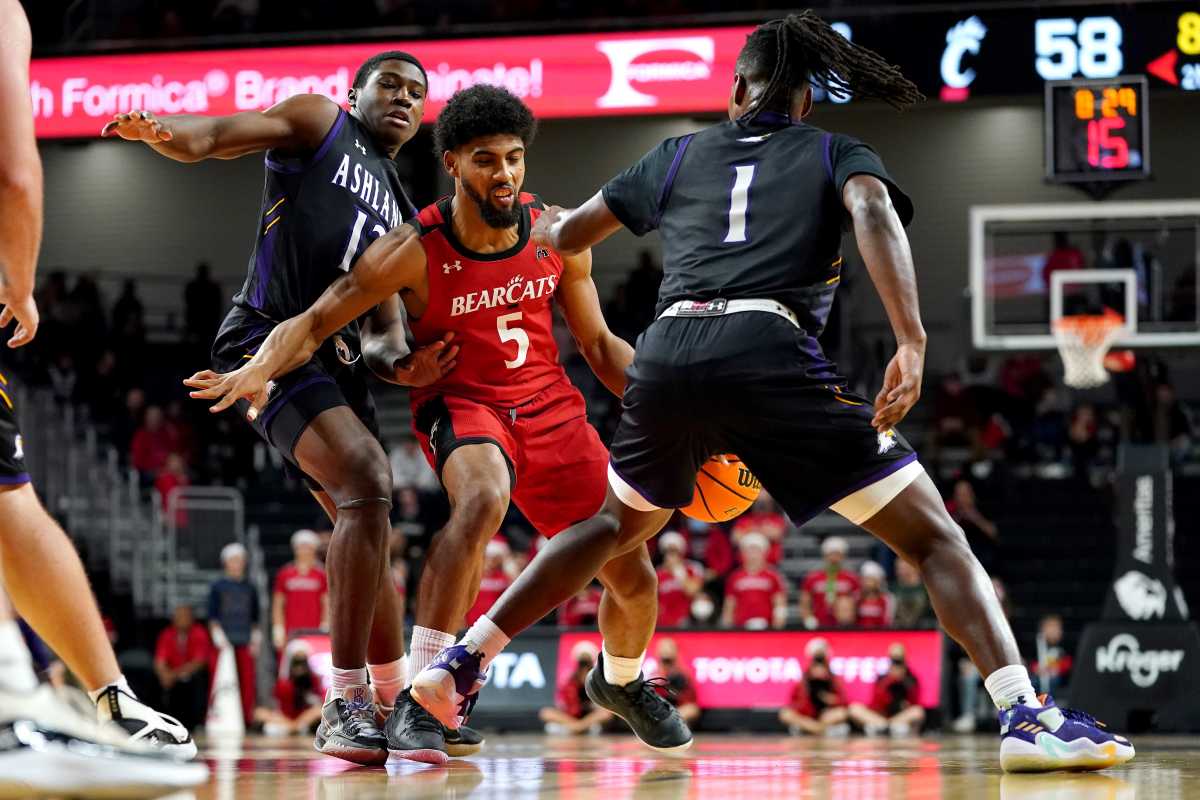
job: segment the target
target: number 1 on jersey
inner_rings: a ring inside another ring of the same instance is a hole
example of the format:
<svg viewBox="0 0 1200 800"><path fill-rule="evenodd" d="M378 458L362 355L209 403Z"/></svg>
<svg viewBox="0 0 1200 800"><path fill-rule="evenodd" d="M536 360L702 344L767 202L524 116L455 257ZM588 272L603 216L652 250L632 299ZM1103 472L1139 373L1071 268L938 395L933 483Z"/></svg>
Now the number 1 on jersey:
<svg viewBox="0 0 1200 800"><path fill-rule="evenodd" d="M748 209L748 194L756 169L756 164L734 166L735 178L731 191L730 207L728 217L729 222L727 235L724 239L725 243L747 242L746 220Z"/></svg>
<svg viewBox="0 0 1200 800"><path fill-rule="evenodd" d="M518 348L516 357L512 360L505 360L505 366L510 369L515 369L525 363L530 343L528 335L521 327L509 327L509 323L519 322L522 318L522 312L515 312L497 317L496 322L499 337L502 342L516 342Z"/></svg>

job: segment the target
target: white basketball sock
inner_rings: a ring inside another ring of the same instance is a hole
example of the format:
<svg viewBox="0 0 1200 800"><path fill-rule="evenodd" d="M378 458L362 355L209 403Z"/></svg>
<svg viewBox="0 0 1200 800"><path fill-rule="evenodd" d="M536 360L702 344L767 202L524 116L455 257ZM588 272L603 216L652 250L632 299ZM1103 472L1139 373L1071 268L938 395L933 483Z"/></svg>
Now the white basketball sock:
<svg viewBox="0 0 1200 800"><path fill-rule="evenodd" d="M368 674L365 667L346 669L331 667L330 676L330 688L336 694L341 695L345 689L358 686L366 686L368 682Z"/></svg>
<svg viewBox="0 0 1200 800"><path fill-rule="evenodd" d="M1033 689L1027 669L1022 665L1017 664L999 668L988 676L983 683L997 709L1003 710L1019 703L1032 707L1041 707L1041 703Z"/></svg>
<svg viewBox="0 0 1200 800"><path fill-rule="evenodd" d="M605 681L611 685L624 686L637 679L641 673L645 652L636 657L622 657L613 655L603 646L603 671Z"/></svg>
<svg viewBox="0 0 1200 800"><path fill-rule="evenodd" d="M97 702L102 694L111 687L114 687L136 699L136 695L130 687L124 675L122 673L116 680L98 688L98 689L88 692L88 695L91 699L93 703Z"/></svg>
<svg viewBox="0 0 1200 800"><path fill-rule="evenodd" d="M511 641L509 637L485 615L479 618L471 627L462 639L462 643L477 652L481 653L481 661L480 670L485 671L491 662L507 645Z"/></svg>
<svg viewBox="0 0 1200 800"><path fill-rule="evenodd" d="M37 678L34 672L30 654L26 646L18 624L14 619L8 619L0 623L0 689L16 693L22 693L34 690L38 684Z"/></svg>
<svg viewBox="0 0 1200 800"><path fill-rule="evenodd" d="M389 708L394 707L396 697L407 684L407 655L400 658L384 664L367 664L367 671L379 702L383 706Z"/></svg>
<svg viewBox="0 0 1200 800"><path fill-rule="evenodd" d="M454 644L455 640L454 634L434 629L415 625L412 629L411 645L409 651L408 676L410 685L412 678L427 668L441 650Z"/></svg>

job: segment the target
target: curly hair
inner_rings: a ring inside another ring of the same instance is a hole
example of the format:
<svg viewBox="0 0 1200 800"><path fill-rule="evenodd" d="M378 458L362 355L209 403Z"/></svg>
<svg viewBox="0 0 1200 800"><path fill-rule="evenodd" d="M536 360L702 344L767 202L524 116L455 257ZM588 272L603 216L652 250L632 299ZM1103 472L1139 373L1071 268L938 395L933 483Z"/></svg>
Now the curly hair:
<svg viewBox="0 0 1200 800"><path fill-rule="evenodd" d="M517 97L506 89L484 84L480 84L456 92L439 114L435 125L434 138L438 154L454 150L479 137L501 134L512 134L521 139L527 148L532 142L536 133L536 121L530 109Z"/></svg>

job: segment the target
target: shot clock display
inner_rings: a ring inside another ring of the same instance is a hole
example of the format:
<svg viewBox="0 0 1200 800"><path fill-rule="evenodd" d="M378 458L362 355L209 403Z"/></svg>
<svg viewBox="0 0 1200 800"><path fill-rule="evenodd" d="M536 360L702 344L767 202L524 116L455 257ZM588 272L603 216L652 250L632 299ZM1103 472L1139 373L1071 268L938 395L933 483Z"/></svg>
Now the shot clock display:
<svg viewBox="0 0 1200 800"><path fill-rule="evenodd" d="M1095 80L1050 81L1046 83L1046 169L1048 178L1056 182L1091 183L1139 179L1150 175L1148 85L1144 76Z"/></svg>

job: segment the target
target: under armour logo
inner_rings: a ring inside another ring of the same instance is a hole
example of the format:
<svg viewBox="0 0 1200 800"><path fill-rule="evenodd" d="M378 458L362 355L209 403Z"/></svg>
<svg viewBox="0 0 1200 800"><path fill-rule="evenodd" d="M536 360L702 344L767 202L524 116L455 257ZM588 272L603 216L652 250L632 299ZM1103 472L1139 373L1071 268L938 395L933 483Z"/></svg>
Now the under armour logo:
<svg viewBox="0 0 1200 800"><path fill-rule="evenodd" d="M354 145L358 149L359 149L364 156L367 154L365 146L360 143L358 139L356 139Z"/></svg>
<svg viewBox="0 0 1200 800"><path fill-rule="evenodd" d="M448 263L444 263L442 267L445 274L449 274L451 271L462 271L462 266L460 260L455 260L452 264Z"/></svg>
<svg viewBox="0 0 1200 800"><path fill-rule="evenodd" d="M897 443L895 432L891 430L887 430L879 433L877 436L878 454L881 455L885 454L895 447Z"/></svg>
<svg viewBox="0 0 1200 800"><path fill-rule="evenodd" d="M538 246L535 251L535 256L537 260L543 259L549 257L549 253L548 249L544 247Z"/></svg>

